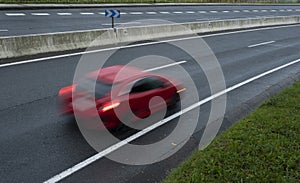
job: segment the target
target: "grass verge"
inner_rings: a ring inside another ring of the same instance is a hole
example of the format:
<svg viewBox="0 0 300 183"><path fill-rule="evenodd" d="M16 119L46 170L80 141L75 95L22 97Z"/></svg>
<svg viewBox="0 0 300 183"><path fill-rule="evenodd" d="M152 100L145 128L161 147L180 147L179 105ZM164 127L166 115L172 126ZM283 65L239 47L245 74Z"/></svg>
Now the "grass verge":
<svg viewBox="0 0 300 183"><path fill-rule="evenodd" d="M261 106L248 116L217 137L205 150L198 151L194 154L178 168L173 170L167 178L163 181L164 183L189 182L300 182L300 80L292 86L286 89L279 94L265 101Z"/></svg>

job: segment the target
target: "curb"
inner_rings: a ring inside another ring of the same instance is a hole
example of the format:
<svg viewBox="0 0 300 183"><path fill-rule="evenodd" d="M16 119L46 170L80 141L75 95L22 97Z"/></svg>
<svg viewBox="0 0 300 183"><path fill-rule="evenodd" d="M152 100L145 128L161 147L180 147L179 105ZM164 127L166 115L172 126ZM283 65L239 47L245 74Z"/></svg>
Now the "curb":
<svg viewBox="0 0 300 183"><path fill-rule="evenodd" d="M156 40L174 37L179 37L204 33L208 33L233 30L254 28L272 26L300 24L300 16L286 16L284 17L255 18L241 19L234 19L200 22L196 22L172 24L165 24L153 25L142 27L139 26L135 27L130 27L111 29L106 29L86 31L79 31L60 33L43 34L20 36L0 37L0 57L1 59L18 57L62 51L66 51L112 45L125 44L133 42L151 40Z"/></svg>

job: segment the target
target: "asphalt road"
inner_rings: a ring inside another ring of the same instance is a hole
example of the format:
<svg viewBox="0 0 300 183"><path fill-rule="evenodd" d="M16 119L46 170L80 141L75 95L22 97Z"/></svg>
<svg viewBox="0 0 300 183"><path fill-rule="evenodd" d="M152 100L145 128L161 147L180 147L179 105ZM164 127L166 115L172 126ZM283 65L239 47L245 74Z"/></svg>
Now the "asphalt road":
<svg viewBox="0 0 300 183"><path fill-rule="evenodd" d="M0 10L0 36L9 36L33 34L85 30L109 28L111 27L111 19L104 16L105 8L90 8L86 9L52 9L30 10ZM300 6L291 5L283 6L248 6L183 6L149 7L119 8L122 13L121 18L116 20L116 26L140 26L145 24L139 20L152 19L165 20L178 23L183 22L194 22L214 20L224 19L247 18L277 16L300 15ZM148 24L153 24L150 20Z"/></svg>
<svg viewBox="0 0 300 183"><path fill-rule="evenodd" d="M80 56L73 56L0 68L0 93L0 147L0 159L1 165L0 182L39 182L44 181L95 154L97 152L91 148L82 136L72 119L58 115L56 102L58 89L68 85L72 82L73 75ZM227 87L232 86L256 75L300 58L300 38L299 34L300 26L290 26L282 28L274 28L245 32L211 36L204 39L218 59L223 71ZM198 146L200 136L197 132L187 144L176 154L161 162L146 166L138 166L126 165L114 162L106 158L102 158L63 180L67 182L151 182L162 180L172 166L176 166ZM227 97L226 120L224 126L229 125L238 119L230 116L235 113L244 114L253 105L245 103L279 82L300 72L300 64L298 63L257 80L229 93ZM206 78L200 68L187 56L180 52L169 51L169 44L162 43L152 45L127 48L122 50L129 54L125 56L115 55L114 59L107 64L126 64L132 57L153 54L163 54L172 58L176 61L188 61L182 65L194 80L199 91L200 100L211 95ZM164 137L176 126L176 118L173 123L166 125L144 136L135 143L147 144ZM210 102L201 107L197 131L201 130L206 123L211 105ZM172 67L168 67L164 72L178 72ZM184 100L192 102L197 102L187 96ZM104 52L90 54L95 58ZM186 75L178 75L182 80L186 80ZM131 131L118 134L119 135L129 135ZM188 43L192 40L181 40Z"/></svg>

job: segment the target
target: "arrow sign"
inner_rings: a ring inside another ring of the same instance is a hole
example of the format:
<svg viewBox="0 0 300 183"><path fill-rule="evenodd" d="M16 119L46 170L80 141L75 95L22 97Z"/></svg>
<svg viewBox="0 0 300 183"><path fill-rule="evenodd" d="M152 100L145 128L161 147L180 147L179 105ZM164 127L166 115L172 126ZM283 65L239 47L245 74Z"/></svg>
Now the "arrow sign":
<svg viewBox="0 0 300 183"><path fill-rule="evenodd" d="M120 10L105 10L105 16L107 17L116 18L120 18Z"/></svg>

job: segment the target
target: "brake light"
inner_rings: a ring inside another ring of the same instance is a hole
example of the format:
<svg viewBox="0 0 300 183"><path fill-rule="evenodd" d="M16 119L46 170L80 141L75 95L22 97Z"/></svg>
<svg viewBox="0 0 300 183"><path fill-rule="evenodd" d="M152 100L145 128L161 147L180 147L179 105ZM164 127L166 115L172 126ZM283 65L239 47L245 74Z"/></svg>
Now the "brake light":
<svg viewBox="0 0 300 183"><path fill-rule="evenodd" d="M103 105L100 109L101 112L105 112L114 108L118 107L120 105L120 101L118 100L114 100L109 102L108 102Z"/></svg>
<svg viewBox="0 0 300 183"><path fill-rule="evenodd" d="M59 95L64 95L68 93L72 93L73 89L74 91L76 86L74 85L70 85L72 86L68 86L63 88L59 90Z"/></svg>

